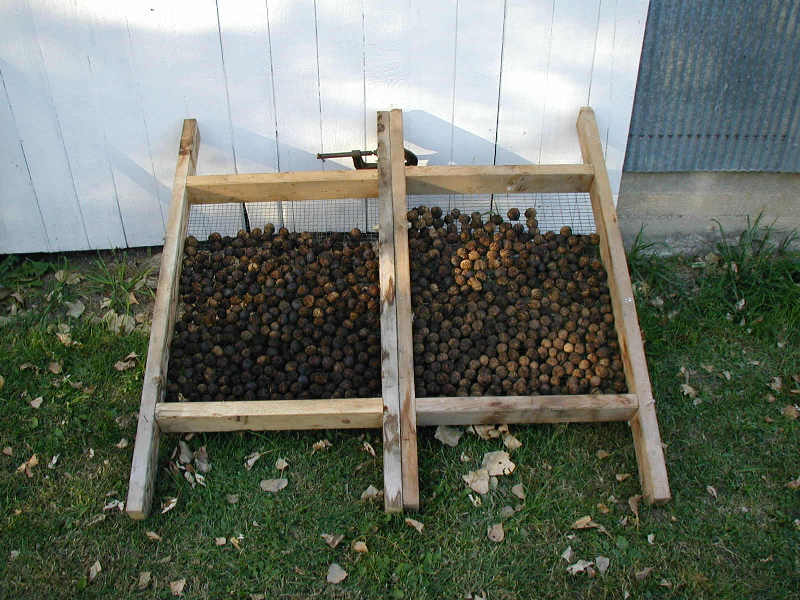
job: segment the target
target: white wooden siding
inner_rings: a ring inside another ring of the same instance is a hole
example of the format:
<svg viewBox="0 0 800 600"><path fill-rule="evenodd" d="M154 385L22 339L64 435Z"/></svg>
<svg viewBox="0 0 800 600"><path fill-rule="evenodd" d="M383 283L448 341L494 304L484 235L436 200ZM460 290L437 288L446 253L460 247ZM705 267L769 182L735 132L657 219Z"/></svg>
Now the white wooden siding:
<svg viewBox="0 0 800 600"><path fill-rule="evenodd" d="M396 107L404 108L406 143L430 164L501 164L578 161L579 153L574 124L579 106L595 106L614 188L619 187L648 0L440 0L175 0L155 4L131 0L8 0L0 6L0 253L96 249L161 244L182 118L197 117L201 132L199 174L349 168L348 161L317 161L316 152L375 147L375 111ZM266 205L253 214L256 220L300 224L292 206ZM326 220L334 221L336 213L361 211L365 203L356 198L326 205Z"/></svg>

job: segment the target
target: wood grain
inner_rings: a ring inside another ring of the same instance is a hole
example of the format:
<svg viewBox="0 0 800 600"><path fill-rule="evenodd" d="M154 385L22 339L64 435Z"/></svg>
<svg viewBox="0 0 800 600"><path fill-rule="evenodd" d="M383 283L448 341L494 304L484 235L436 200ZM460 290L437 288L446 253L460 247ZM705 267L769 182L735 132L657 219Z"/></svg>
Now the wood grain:
<svg viewBox="0 0 800 600"><path fill-rule="evenodd" d="M134 451L133 455L126 506L127 515L135 519L144 519L148 514L151 508L154 481L157 465L159 442L159 429L155 419L155 405L163 400L166 383L169 348L174 326L184 242L188 220L189 204L185 185L187 176L195 172L199 145L199 133L196 119L186 119L183 125L175 174L165 243L163 249L149 342Z"/></svg>
<svg viewBox="0 0 800 600"><path fill-rule="evenodd" d="M378 162L377 175L380 195L378 201L379 225L379 275L381 299L381 371L383 414L382 420L383 438L384 499L386 512L399 512L403 510L401 432L401 410L398 363L396 291L395 244L394 216L392 202L392 174L390 158L389 112L379 112L377 116L378 146Z"/></svg>
<svg viewBox="0 0 800 600"><path fill-rule="evenodd" d="M534 396L468 397L449 397L417 398L416 402L418 426L487 424L587 422L625 421L631 418L636 412L638 403L635 394L618 394L614 395L568 395Z"/></svg>
<svg viewBox="0 0 800 600"><path fill-rule="evenodd" d="M590 190L590 194L596 227L600 236L600 247L601 257L608 273L608 281L616 329L629 391L638 397L638 410L630 421L633 434L641 484L646 499L652 503L668 502L671 496L656 412L626 259L604 160L602 148L593 110L587 106L580 110L577 122L577 129L584 160L595 167L595 178Z"/></svg>
<svg viewBox="0 0 800 600"><path fill-rule="evenodd" d="M211 402L160 402L156 404L155 419L161 432L205 432L294 430L381 428L383 403L381 398L349 398L342 399Z"/></svg>

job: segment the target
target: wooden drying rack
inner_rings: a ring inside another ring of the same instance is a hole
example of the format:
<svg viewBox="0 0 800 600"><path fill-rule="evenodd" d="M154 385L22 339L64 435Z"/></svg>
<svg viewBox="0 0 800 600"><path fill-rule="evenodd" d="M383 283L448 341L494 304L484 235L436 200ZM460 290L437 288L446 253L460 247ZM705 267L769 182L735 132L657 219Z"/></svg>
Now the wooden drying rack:
<svg viewBox="0 0 800 600"><path fill-rule="evenodd" d="M416 426L488 424L629 421L632 430L641 485L645 498L652 503L664 503L671 497L655 408L627 265L593 109L584 106L578 114L577 129L584 164L566 165L483 166L404 166L403 119L400 109L377 113L378 165L377 170L331 171L195 176L200 134L195 119L184 120L152 322L126 508L132 519L146 518L151 506L161 432L197 432L363 428L382 428L385 511L419 508ZM378 197L379 223L379 270L381 302L382 397L308 400L209 402L164 402L169 351L176 315L183 250L191 204L204 204L310 200ZM415 398L414 384L410 280L406 195L458 194L559 193L589 193L600 244L601 259L606 268L616 330L629 392L625 394L430 398Z"/></svg>

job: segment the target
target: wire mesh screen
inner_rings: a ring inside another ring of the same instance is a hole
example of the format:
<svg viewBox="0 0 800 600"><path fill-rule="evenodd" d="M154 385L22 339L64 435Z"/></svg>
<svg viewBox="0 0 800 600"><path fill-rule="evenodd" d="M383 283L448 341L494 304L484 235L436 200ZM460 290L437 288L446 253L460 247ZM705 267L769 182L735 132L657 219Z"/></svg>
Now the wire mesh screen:
<svg viewBox="0 0 800 600"><path fill-rule="evenodd" d="M218 233L224 236L234 236L240 230L246 228L243 208L241 204L235 203L225 203L221 204L212 204L192 205L190 209L188 227L188 234L193 236L200 240L206 240L211 233Z"/></svg>
<svg viewBox="0 0 800 600"><path fill-rule="evenodd" d="M539 227L543 233L547 231L558 231L565 225L570 226L575 234L588 234L596 231L589 193L549 193L547 194L495 194L493 197L489 195L460 195L408 196L409 208L420 206L438 206L444 211L450 211L456 208L465 213L479 212L483 214L491 212L498 213L504 217L510 208L518 208L523 215L527 208L535 208Z"/></svg>
<svg viewBox="0 0 800 600"><path fill-rule="evenodd" d="M277 228L284 226L290 231L323 233L348 232L356 227L365 233L374 232L374 227L377 223L377 205L375 209L375 219L371 228L368 217L369 207L366 199L337 199L331 200L288 201L265 203L253 203L246 206L250 226L263 228L266 223L272 223Z"/></svg>

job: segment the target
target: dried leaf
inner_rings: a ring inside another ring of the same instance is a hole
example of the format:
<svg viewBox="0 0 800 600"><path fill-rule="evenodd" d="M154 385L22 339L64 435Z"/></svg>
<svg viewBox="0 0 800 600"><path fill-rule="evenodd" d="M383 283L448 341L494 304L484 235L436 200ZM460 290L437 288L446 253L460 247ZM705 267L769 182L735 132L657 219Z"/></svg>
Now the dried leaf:
<svg viewBox="0 0 800 600"><path fill-rule="evenodd" d="M133 305L139 304L138 300L135 295L133 291L130 291L128 297L128 304Z"/></svg>
<svg viewBox="0 0 800 600"><path fill-rule="evenodd" d="M510 450L514 450L520 448L523 444L516 437L509 433L504 435L503 440L504 445Z"/></svg>
<svg viewBox="0 0 800 600"><path fill-rule="evenodd" d="M3 448L2 453L7 456L13 456L13 449L9 446Z"/></svg>
<svg viewBox="0 0 800 600"><path fill-rule="evenodd" d="M237 494L228 494L227 496L226 494L226 499L229 504L237 504L239 500L239 495Z"/></svg>
<svg viewBox="0 0 800 600"><path fill-rule="evenodd" d="M639 581L643 581L654 569L651 567L647 567L635 573L635 578Z"/></svg>
<svg viewBox="0 0 800 600"><path fill-rule="evenodd" d="M632 474L628 473L619 473L615 475L615 477L618 482L622 482L630 478Z"/></svg>
<svg viewBox="0 0 800 600"><path fill-rule="evenodd" d="M227 541L227 537L214 537L214 542L216 546L222 546L226 545Z"/></svg>
<svg viewBox="0 0 800 600"><path fill-rule="evenodd" d="M649 534L648 533L647 538L648 544L653 545L655 541L655 534L651 534L653 533Z"/></svg>
<svg viewBox="0 0 800 600"><path fill-rule="evenodd" d="M90 583L94 581L97 576L102 570L101 564L96 560L89 569L88 579Z"/></svg>
<svg viewBox="0 0 800 600"><path fill-rule="evenodd" d="M280 471L284 470L288 467L289 463L283 458L278 458L275 464L275 468Z"/></svg>
<svg viewBox="0 0 800 600"><path fill-rule="evenodd" d="M671 589L673 585L671 582L663 578L659 581L659 586L664 587L668 589Z"/></svg>
<svg viewBox="0 0 800 600"><path fill-rule="evenodd" d="M484 454L482 463L482 467L485 468L490 476L510 475L515 469L515 464L511 461L508 453L504 451L495 451Z"/></svg>
<svg viewBox="0 0 800 600"><path fill-rule="evenodd" d="M241 551L240 541L239 539L235 537L231 537L229 540L231 544L232 545L239 551Z"/></svg>
<svg viewBox="0 0 800 600"><path fill-rule="evenodd" d="M570 563L573 561L575 554L571 546L568 546L560 556L564 560L568 563Z"/></svg>
<svg viewBox="0 0 800 600"><path fill-rule="evenodd" d="M800 489L800 477L797 478L797 479L789 481L786 485L786 487L793 490L797 490Z"/></svg>
<svg viewBox="0 0 800 600"><path fill-rule="evenodd" d="M146 589L149 585L151 581L151 573L148 571L140 572L137 585L138 590L142 590Z"/></svg>
<svg viewBox="0 0 800 600"><path fill-rule="evenodd" d="M592 562L581 559L575 563L567 567L567 572L571 575L576 575L585 572L595 564Z"/></svg>
<svg viewBox="0 0 800 600"><path fill-rule="evenodd" d="M48 365L48 370L53 374L59 374L61 373L63 369L61 361L57 361L59 362L50 362Z"/></svg>
<svg viewBox="0 0 800 600"><path fill-rule="evenodd" d="M326 581L331 584L337 584L342 582L349 575L341 566L336 563L332 563L329 567L326 577Z"/></svg>
<svg viewBox="0 0 800 600"><path fill-rule="evenodd" d="M489 489L489 474L487 469L483 468L475 471L471 471L461 477L467 485L474 491L483 495L488 493Z"/></svg>
<svg viewBox="0 0 800 600"><path fill-rule="evenodd" d="M161 514L164 514L175 508L177 503L178 499L177 497L166 497L162 502L161 510Z"/></svg>
<svg viewBox="0 0 800 600"><path fill-rule="evenodd" d="M524 500L526 496L525 493L523 484L516 484L511 487L511 493L519 499Z"/></svg>
<svg viewBox="0 0 800 600"><path fill-rule="evenodd" d="M55 454L48 463L47 468L52 470L53 469L54 469L59 459L60 455L61 454Z"/></svg>
<svg viewBox="0 0 800 600"><path fill-rule="evenodd" d="M194 454L187 443L183 440L179 440L179 456L178 460L183 464L188 464L192 462Z"/></svg>
<svg viewBox="0 0 800 600"><path fill-rule="evenodd" d="M63 345L68 346L72 345L74 343L73 342L69 333L56 333L56 336Z"/></svg>
<svg viewBox="0 0 800 600"><path fill-rule="evenodd" d="M24 371L30 369L32 369L38 372L39 371L39 367L31 363L27 362L20 365L19 368L20 371Z"/></svg>
<svg viewBox="0 0 800 600"><path fill-rule="evenodd" d="M730 371L725 370L721 372L722 377L726 379L728 381L730 381L732 377L732 375L730 372Z"/></svg>
<svg viewBox="0 0 800 600"><path fill-rule="evenodd" d="M354 541L352 545L353 552L354 551L358 553L366 553L368 552L368 548L365 542L361 541Z"/></svg>
<svg viewBox="0 0 800 600"><path fill-rule="evenodd" d="M468 494L468 497L474 508L475 507L479 507L482 505L482 501L480 496L475 496L472 494Z"/></svg>
<svg viewBox="0 0 800 600"><path fill-rule="evenodd" d="M505 535L502 523L498 523L490 526L487 530L487 536L489 540L496 543L501 543L504 539Z"/></svg>
<svg viewBox="0 0 800 600"><path fill-rule="evenodd" d="M196 450L193 455L195 468L200 473L206 474L206 473L210 472L211 468L208 458L207 450L205 446L202 446Z"/></svg>
<svg viewBox="0 0 800 600"><path fill-rule="evenodd" d="M576 520L570 528L579 530L582 529L595 529L610 536L609 532L600 524L592 520L591 516L587 515Z"/></svg>
<svg viewBox="0 0 800 600"><path fill-rule="evenodd" d="M155 532L153 531L147 531L146 533L146 537L151 540L154 541L161 541L162 537Z"/></svg>
<svg viewBox="0 0 800 600"><path fill-rule="evenodd" d="M411 518L405 518L405 523L410 526L417 530L420 534L423 530L424 526L424 524L419 521L416 520Z"/></svg>
<svg viewBox="0 0 800 600"><path fill-rule="evenodd" d="M701 362L701 368L702 368L709 373L711 373L713 372L715 368L713 365L707 364L702 364Z"/></svg>
<svg viewBox="0 0 800 600"><path fill-rule="evenodd" d="M270 493L276 493L285 488L288 484L288 480L284 478L280 478L276 479L272 479L262 480L260 483L260 487L262 491Z"/></svg>
<svg viewBox="0 0 800 600"><path fill-rule="evenodd" d="M124 371L132 368L136 366L136 362L133 360L129 360L125 361L121 360L114 363L114 369L118 371Z"/></svg>
<svg viewBox="0 0 800 600"><path fill-rule="evenodd" d="M479 437L484 440L487 440L499 437L499 433L493 425L474 425L469 429Z"/></svg>
<svg viewBox="0 0 800 600"><path fill-rule="evenodd" d="M317 451L321 451L326 450L332 446L331 442L327 439L323 439L316 442L312 445L312 455Z"/></svg>
<svg viewBox="0 0 800 600"><path fill-rule="evenodd" d="M633 495L628 500L628 504L635 517L638 519L639 517L639 504L642 498L642 495Z"/></svg>
<svg viewBox="0 0 800 600"><path fill-rule="evenodd" d="M0 390L2 390L5 384L5 379L1 374L0 376Z"/></svg>
<svg viewBox="0 0 800 600"><path fill-rule="evenodd" d="M607 514L610 512L610 508L606 505L602 503L598 503L596 506L599 512L603 514Z"/></svg>
<svg viewBox="0 0 800 600"><path fill-rule="evenodd" d="M119 449L123 449L127 447L129 443L127 439L126 438L122 438L114 445Z"/></svg>
<svg viewBox="0 0 800 600"><path fill-rule="evenodd" d="M254 452L245 457L245 461L244 466L247 471L251 470L254 465L261 457L262 453L258 452Z"/></svg>
<svg viewBox="0 0 800 600"><path fill-rule="evenodd" d="M448 446L453 447L457 446L458 443L464 432L459 428L443 425L439 425L436 430L434 437L442 443Z"/></svg>
<svg viewBox="0 0 800 600"><path fill-rule="evenodd" d="M707 487L706 485L706 490L712 497L716 499L718 498L718 494L716 490L713 486L709 485Z"/></svg>
<svg viewBox="0 0 800 600"><path fill-rule="evenodd" d="M19 557L20 553L20 551L18 550L12 550L10 553L10 559L11 561L15 560Z"/></svg>
<svg viewBox="0 0 800 600"><path fill-rule="evenodd" d="M800 416L800 412L796 406L791 405L787 405L781 409L781 413L783 416L792 420L796 420Z"/></svg>
<svg viewBox="0 0 800 600"><path fill-rule="evenodd" d="M169 583L170 590L173 596L179 596L183 595L183 591L185 586L186 580L184 579L178 579L180 580L173 581Z"/></svg>
<svg viewBox="0 0 800 600"><path fill-rule="evenodd" d="M323 533L321 536L327 545L332 548L336 548L341 542L345 538L344 534L333 534Z"/></svg>
<svg viewBox="0 0 800 600"><path fill-rule="evenodd" d="M687 383L683 383L680 387L682 394L691 398L695 398L697 395L697 391L692 386Z"/></svg>
<svg viewBox="0 0 800 600"><path fill-rule="evenodd" d="M603 556L597 556L595 559L595 564L597 568L601 575L605 573L608 569L610 564L610 558Z"/></svg>
<svg viewBox="0 0 800 600"><path fill-rule="evenodd" d="M363 501L370 501L375 499L382 495L382 492L372 485L369 485L367 489L361 494L360 499Z"/></svg>
<svg viewBox="0 0 800 600"><path fill-rule="evenodd" d="M783 383L781 377L777 376L773 377L768 385L769 388L776 392L780 392L782 388Z"/></svg>
<svg viewBox="0 0 800 600"><path fill-rule="evenodd" d="M369 442L365 441L364 441L362 445L362 450L363 450L368 454L373 457L376 457L376 453L373 447Z"/></svg>
<svg viewBox="0 0 800 600"><path fill-rule="evenodd" d="M507 519L514 515L516 511L515 511L513 507L507 505L503 507L502 507L500 511L500 518L503 519Z"/></svg>
<svg viewBox="0 0 800 600"><path fill-rule="evenodd" d="M28 460L20 465L16 470L19 474L24 472L29 479L33 477L31 470L39 464L38 457L35 453Z"/></svg>
<svg viewBox="0 0 800 600"><path fill-rule="evenodd" d="M596 451L596 457L600 460L602 460L610 456L610 455L611 454L604 450L600 449Z"/></svg>
<svg viewBox="0 0 800 600"><path fill-rule="evenodd" d="M41 408L40 407L43 401L43 397L39 396L30 402L30 406L35 409Z"/></svg>
<svg viewBox="0 0 800 600"><path fill-rule="evenodd" d="M469 462L472 460L470 456L464 453L462 453L459 458L460 462L464 463Z"/></svg>

